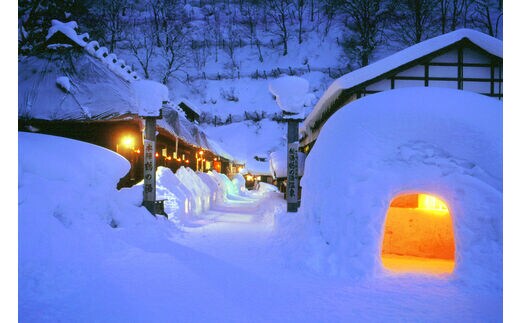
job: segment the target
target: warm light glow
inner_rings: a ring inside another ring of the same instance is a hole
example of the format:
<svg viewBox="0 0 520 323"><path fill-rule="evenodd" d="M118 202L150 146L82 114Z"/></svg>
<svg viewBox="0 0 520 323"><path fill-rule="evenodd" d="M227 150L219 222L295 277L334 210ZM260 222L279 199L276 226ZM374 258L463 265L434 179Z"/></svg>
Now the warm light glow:
<svg viewBox="0 0 520 323"><path fill-rule="evenodd" d="M215 156L214 161L217 161L217 158Z"/></svg>
<svg viewBox="0 0 520 323"><path fill-rule="evenodd" d="M130 149L134 149L135 145L135 142L133 137L128 135L122 138L121 143L124 147Z"/></svg>
<svg viewBox="0 0 520 323"><path fill-rule="evenodd" d="M189 160L185 160L186 164L190 163L189 162Z"/></svg>
<svg viewBox="0 0 520 323"><path fill-rule="evenodd" d="M203 151L199 151L199 153L202 157L203 154Z"/></svg>
<svg viewBox="0 0 520 323"><path fill-rule="evenodd" d="M417 193L398 196L392 202L388 210L385 223L381 259L384 267L390 270L398 272L415 272L433 274L447 274L453 271L455 264L455 244L452 220L447 206L442 200L427 194Z"/></svg>
<svg viewBox="0 0 520 323"><path fill-rule="evenodd" d="M172 160L172 157L171 156L167 156L166 159L168 160Z"/></svg>
<svg viewBox="0 0 520 323"><path fill-rule="evenodd" d="M238 170L239 174L241 171L242 173L243 167L239 167Z"/></svg>
<svg viewBox="0 0 520 323"><path fill-rule="evenodd" d="M262 180L261 179L261 176L257 176L256 179L258 181Z"/></svg>
<svg viewBox="0 0 520 323"><path fill-rule="evenodd" d="M141 150L140 152L140 149L136 149L135 152L138 154L140 154Z"/></svg>
<svg viewBox="0 0 520 323"><path fill-rule="evenodd" d="M448 212L448 210L445 204L439 199L433 196L425 194L419 194L418 199L418 208L424 209L441 211Z"/></svg>
<svg viewBox="0 0 520 323"><path fill-rule="evenodd" d="M248 174L247 176L246 174L246 180L248 181L252 181L253 180L253 176Z"/></svg>
<svg viewBox="0 0 520 323"><path fill-rule="evenodd" d="M156 158L160 157L159 156L158 152L156 152L155 155Z"/></svg>

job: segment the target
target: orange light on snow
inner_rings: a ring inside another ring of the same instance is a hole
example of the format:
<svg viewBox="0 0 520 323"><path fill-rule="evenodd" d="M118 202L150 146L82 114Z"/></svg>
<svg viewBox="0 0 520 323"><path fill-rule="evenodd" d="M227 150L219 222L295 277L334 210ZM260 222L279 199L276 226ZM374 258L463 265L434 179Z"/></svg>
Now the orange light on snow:
<svg viewBox="0 0 520 323"><path fill-rule="evenodd" d="M414 194L400 195L393 200L387 212L385 224L381 258L384 267L392 271L401 272L415 272L431 274L447 274L453 271L455 264L455 243L451 215L446 204L441 200L429 194Z"/></svg>

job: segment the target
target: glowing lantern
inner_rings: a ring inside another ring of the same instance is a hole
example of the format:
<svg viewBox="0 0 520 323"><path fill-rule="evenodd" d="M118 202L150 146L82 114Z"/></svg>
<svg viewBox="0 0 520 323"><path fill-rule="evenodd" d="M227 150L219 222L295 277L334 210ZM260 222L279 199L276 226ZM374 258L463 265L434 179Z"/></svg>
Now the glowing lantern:
<svg viewBox="0 0 520 323"><path fill-rule="evenodd" d="M126 148L130 149L134 149L135 145L135 142L133 137L131 136L124 136L121 141L121 145L125 147Z"/></svg>
<svg viewBox="0 0 520 323"><path fill-rule="evenodd" d="M408 194L399 196L393 200L387 213L385 225L381 258L384 267L390 270L400 272L415 272L433 274L447 274L453 271L455 264L455 245L452 220L447 206L443 201L433 196L425 194Z"/></svg>

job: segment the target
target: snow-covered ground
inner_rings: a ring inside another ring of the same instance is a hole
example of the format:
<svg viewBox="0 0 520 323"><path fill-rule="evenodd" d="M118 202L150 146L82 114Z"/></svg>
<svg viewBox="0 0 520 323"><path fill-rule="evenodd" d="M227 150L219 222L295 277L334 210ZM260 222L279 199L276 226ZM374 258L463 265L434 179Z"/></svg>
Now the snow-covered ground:
<svg viewBox="0 0 520 323"><path fill-rule="evenodd" d="M21 322L90 322L94 321L123 322L267 322L438 321L500 321L502 301L501 293L419 276L405 277L399 276L360 281L354 281L318 273L307 266L308 245L303 214L286 214L285 203L279 193L266 190L215 203L209 210L178 223L162 217L153 218L139 203L139 190L115 190L115 182L128 168L127 162L115 153L92 145L56 137L19 133L19 318Z"/></svg>

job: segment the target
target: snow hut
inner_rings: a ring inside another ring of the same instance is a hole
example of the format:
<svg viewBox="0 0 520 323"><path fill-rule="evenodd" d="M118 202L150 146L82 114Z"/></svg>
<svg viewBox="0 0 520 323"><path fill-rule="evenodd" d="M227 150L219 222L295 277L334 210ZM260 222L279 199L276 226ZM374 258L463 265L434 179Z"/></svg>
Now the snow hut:
<svg viewBox="0 0 520 323"><path fill-rule="evenodd" d="M349 277L383 277L406 274L420 275L502 288L502 102L484 95L451 89L418 87L381 92L350 103L348 109L342 109L333 115L323 127L320 136L306 160L306 170L301 182L303 190L301 211L320 242L309 250L321 250L312 256L321 267ZM337 160L349 160L339 167Z"/></svg>
<svg viewBox="0 0 520 323"><path fill-rule="evenodd" d="M502 50L502 41L479 32L468 29L461 29L416 44L381 60L347 74L334 81L329 87L300 127L301 140L300 144L306 152L310 150L326 121L337 111L351 102L367 95L389 90L410 87L443 87L475 92L499 99L503 97L502 78L503 55Z"/></svg>

